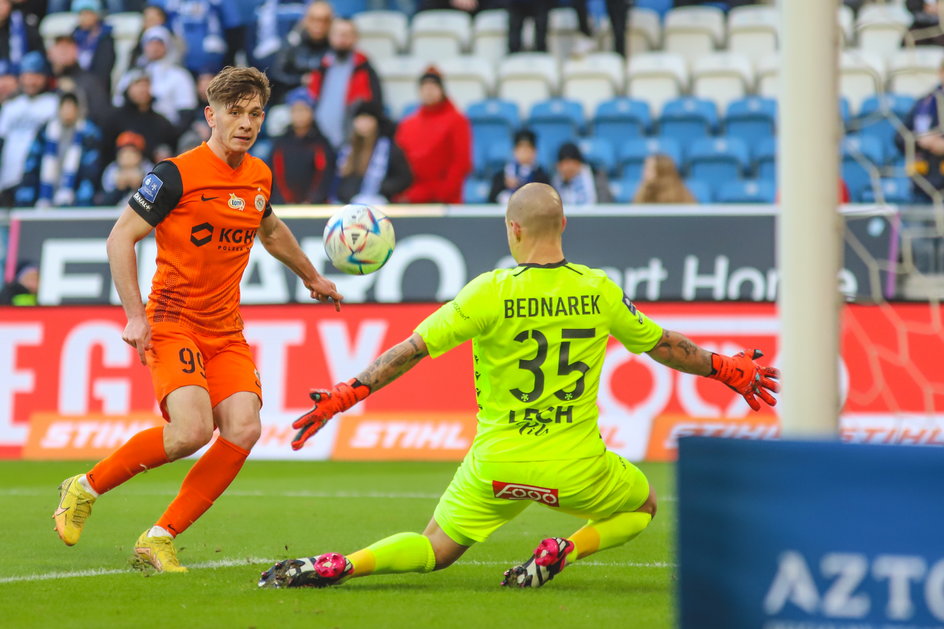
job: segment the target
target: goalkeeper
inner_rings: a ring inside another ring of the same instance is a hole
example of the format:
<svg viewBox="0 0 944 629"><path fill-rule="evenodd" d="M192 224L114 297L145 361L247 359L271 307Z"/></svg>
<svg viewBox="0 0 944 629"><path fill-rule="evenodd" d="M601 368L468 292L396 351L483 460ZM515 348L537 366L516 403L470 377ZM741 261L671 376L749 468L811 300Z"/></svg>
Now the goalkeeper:
<svg viewBox="0 0 944 629"><path fill-rule="evenodd" d="M528 560L504 572L503 586L541 587L572 562L632 540L648 526L656 512L656 498L641 470L606 448L598 430L596 400L600 375L610 333L634 354L643 352L668 367L718 380L740 393L753 409L775 404L778 370L755 363L761 352L751 349L731 357L710 353L677 332L662 329L641 312L602 271L566 261L562 249L562 233L566 223L560 198L551 186L532 182L515 193L508 203L505 223L510 251L519 266L481 274L418 326L410 337L386 351L357 377L328 391L313 391L314 408L293 423L299 431L292 445L297 450L335 414L344 411L409 370L427 355L434 358L473 338L474 377L479 411L477 435L423 533L401 532L350 554L327 553L314 557L281 561L261 575L260 587L320 587L371 574L428 572L450 566L474 543L481 542L533 502L587 519L587 524L569 536L543 539Z"/></svg>

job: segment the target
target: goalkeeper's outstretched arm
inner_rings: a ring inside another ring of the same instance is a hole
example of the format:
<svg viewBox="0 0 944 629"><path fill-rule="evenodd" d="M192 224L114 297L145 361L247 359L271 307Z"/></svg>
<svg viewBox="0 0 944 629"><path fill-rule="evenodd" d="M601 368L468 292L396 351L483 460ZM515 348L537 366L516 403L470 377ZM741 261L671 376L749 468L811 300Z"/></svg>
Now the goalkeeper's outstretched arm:
<svg viewBox="0 0 944 629"><path fill-rule="evenodd" d="M356 376L356 380L369 388L371 392L376 391L390 383L408 371L428 355L428 350L424 340L419 334L413 333L410 337L387 350L382 354L363 371Z"/></svg>
<svg viewBox="0 0 944 629"><path fill-rule="evenodd" d="M774 368L760 365L754 361L764 355L760 350L751 349L740 352L734 356L726 356L708 351L698 346L684 335L664 329L662 337L655 347L647 352L654 360L679 371L703 376L720 381L743 396L753 410L759 410L761 406L757 398L772 406L776 404L776 400L771 393L780 391L779 383L780 371Z"/></svg>

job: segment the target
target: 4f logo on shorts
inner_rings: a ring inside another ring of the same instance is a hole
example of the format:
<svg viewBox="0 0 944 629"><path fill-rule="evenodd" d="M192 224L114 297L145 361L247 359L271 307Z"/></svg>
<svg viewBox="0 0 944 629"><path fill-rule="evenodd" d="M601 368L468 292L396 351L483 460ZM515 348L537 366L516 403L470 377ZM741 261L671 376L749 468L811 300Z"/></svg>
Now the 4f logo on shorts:
<svg viewBox="0 0 944 629"><path fill-rule="evenodd" d="M558 489L546 488L515 483L510 483L498 481L492 481L493 491L496 498L512 500L532 500L553 507L559 507Z"/></svg>

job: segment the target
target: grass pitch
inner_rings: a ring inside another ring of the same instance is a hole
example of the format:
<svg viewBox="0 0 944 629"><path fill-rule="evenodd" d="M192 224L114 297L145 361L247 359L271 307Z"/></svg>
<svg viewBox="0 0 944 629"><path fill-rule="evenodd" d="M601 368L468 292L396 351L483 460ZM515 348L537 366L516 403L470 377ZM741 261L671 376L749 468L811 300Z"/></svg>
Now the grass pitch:
<svg viewBox="0 0 944 629"><path fill-rule="evenodd" d="M499 588L503 570L527 558L540 538L571 533L582 523L576 518L534 505L444 571L429 574L386 575L353 580L339 587L326 589L262 590L255 586L260 572L275 560L332 551L350 552L397 531L422 531L457 464L442 463L249 462L228 491L201 520L177 540L181 561L192 568L190 574L146 575L131 570L128 561L136 537L156 520L173 496L190 464L184 461L143 474L98 500L78 546L66 548L54 533L51 515L58 501L57 485L63 478L88 469L84 462L0 462L0 502L3 522L0 552L0 625L6 627L208 627L469 628L502 626L587 627L628 626L658 629L674 627L675 502L674 467L666 464L641 465L660 497L659 515L644 533L628 545L595 555L570 566L544 589L524 590Z"/></svg>

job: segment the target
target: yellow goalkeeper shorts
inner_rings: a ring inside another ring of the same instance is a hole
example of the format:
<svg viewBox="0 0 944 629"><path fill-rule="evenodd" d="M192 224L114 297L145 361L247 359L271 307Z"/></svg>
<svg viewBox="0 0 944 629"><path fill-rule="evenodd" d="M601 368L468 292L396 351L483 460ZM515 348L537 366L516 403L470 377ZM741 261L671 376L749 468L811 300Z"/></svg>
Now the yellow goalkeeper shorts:
<svg viewBox="0 0 944 629"><path fill-rule="evenodd" d="M457 543L467 546L486 540L495 530L512 519L533 502L593 521L606 518L616 513L637 510L649 496L649 484L644 474L635 466L617 454L607 451L599 456L570 460L499 462L477 460L471 451L467 454L435 509L434 519L447 535Z"/></svg>

